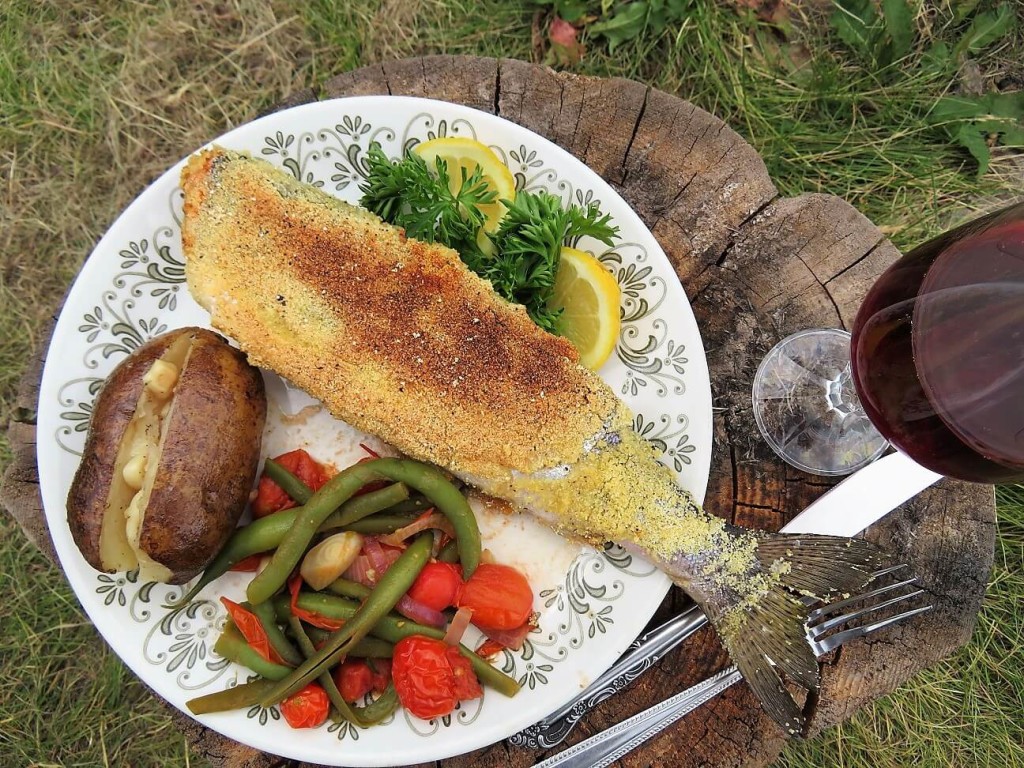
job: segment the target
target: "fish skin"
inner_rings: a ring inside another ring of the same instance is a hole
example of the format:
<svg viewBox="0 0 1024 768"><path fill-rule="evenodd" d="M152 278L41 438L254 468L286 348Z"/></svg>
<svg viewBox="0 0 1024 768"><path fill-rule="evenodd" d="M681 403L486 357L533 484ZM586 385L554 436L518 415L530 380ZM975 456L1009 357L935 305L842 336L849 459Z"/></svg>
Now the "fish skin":
<svg viewBox="0 0 1024 768"><path fill-rule="evenodd" d="M537 328L523 309L500 298L447 247L413 240L368 212L301 183L263 161L216 147L193 156L181 174L185 197L182 236L188 285L197 302L210 312L213 326L235 339L254 364L273 370L321 401L337 417L392 444L408 456L442 466L477 488L533 513L560 533L600 546L611 540L651 559L702 606L769 714L790 733L803 728L803 715L765 656L807 689L817 686L818 666L802 632L803 606L787 591L826 584L835 592L860 588L879 558L865 542L830 537L787 537L793 546L779 547L781 535L743 530L705 512L658 459L655 450L632 429L632 414L596 374L580 365L572 345Z"/></svg>

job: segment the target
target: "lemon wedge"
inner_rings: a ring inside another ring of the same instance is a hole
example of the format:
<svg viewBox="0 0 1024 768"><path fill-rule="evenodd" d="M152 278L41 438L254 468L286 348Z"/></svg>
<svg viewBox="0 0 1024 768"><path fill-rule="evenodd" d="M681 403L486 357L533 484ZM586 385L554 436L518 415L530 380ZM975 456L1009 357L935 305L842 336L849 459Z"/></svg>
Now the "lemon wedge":
<svg viewBox="0 0 1024 768"><path fill-rule="evenodd" d="M613 352L619 337L620 323L620 290L615 278L596 257L575 248L563 247L560 253L560 262L548 306L564 308L555 325L556 332L570 341L580 353L580 363L593 370L600 368Z"/></svg>
<svg viewBox="0 0 1024 768"><path fill-rule="evenodd" d="M496 232L506 211L501 199L514 200L516 192L514 175L496 153L480 142L466 137L442 137L417 144L412 151L421 158L433 169L439 156L445 162L449 177L449 187L453 193L457 193L462 183L462 171L465 170L467 177L480 168L484 182L496 193L494 201L480 206L480 210L485 219L476 240L486 255L493 255L494 247L488 235Z"/></svg>

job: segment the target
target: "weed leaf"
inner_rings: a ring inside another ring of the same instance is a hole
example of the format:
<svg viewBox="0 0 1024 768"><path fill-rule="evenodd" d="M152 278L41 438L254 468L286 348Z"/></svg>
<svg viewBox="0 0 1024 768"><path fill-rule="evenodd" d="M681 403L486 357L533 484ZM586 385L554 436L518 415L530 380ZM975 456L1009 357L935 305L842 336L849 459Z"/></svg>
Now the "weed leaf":
<svg viewBox="0 0 1024 768"><path fill-rule="evenodd" d="M971 153L978 163L978 177L982 176L988 169L991 155L990 150L983 134L979 132L976 126L970 123L963 123L954 138Z"/></svg>
<svg viewBox="0 0 1024 768"><path fill-rule="evenodd" d="M837 8L831 19L832 25L836 30L841 40L862 57L872 60L874 53L874 43L876 35L876 30L879 21L876 10L871 0L837 0Z"/></svg>
<svg viewBox="0 0 1024 768"><path fill-rule="evenodd" d="M921 63L922 68L927 72L942 73L946 71L950 64L952 59L952 53L947 43L940 41L935 43L926 50L922 56Z"/></svg>
<svg viewBox="0 0 1024 768"><path fill-rule="evenodd" d="M631 2L623 7L607 20L595 23L589 26L589 32L602 35L608 40L609 51L613 51L621 43L639 36L644 29L650 9L649 2Z"/></svg>
<svg viewBox="0 0 1024 768"><path fill-rule="evenodd" d="M1024 92L990 93L974 98L955 96L944 97L935 104L928 119L934 124L942 125L954 140L969 151L979 164L978 175L984 174L988 167L990 158L990 137L993 142L998 138L1003 146L1021 146L1024 142L1024 128L1020 127L1024 115Z"/></svg>
<svg viewBox="0 0 1024 768"><path fill-rule="evenodd" d="M979 4L980 0L960 0L955 4L954 17L955 22L959 24L968 18L972 14Z"/></svg>
<svg viewBox="0 0 1024 768"><path fill-rule="evenodd" d="M888 61L880 62L886 65L903 58L911 51L914 35L913 10L906 0L883 0L882 7L885 29L891 41L891 45L888 49Z"/></svg>
<svg viewBox="0 0 1024 768"><path fill-rule="evenodd" d="M546 6L550 5L554 7L555 15L569 22L575 22L582 18L587 10L587 5L586 0L545 0L532 0L534 5Z"/></svg>
<svg viewBox="0 0 1024 768"><path fill-rule="evenodd" d="M1016 16L1009 3L1003 3L994 11L982 13L975 17L970 26L956 46L955 51L958 57L968 53L976 54L1000 39L1014 28L1016 21Z"/></svg>

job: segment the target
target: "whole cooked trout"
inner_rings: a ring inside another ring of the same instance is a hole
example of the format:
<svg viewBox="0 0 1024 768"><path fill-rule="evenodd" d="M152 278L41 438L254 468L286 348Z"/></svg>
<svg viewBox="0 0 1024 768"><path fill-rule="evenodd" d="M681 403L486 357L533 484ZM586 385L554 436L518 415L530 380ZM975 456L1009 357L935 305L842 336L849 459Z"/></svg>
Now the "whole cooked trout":
<svg viewBox="0 0 1024 768"><path fill-rule="evenodd" d="M803 715L776 670L810 690L818 685L818 664L803 632L806 610L795 594L858 590L878 561L878 552L866 542L836 537L779 535L741 529L703 511L632 428L632 414L596 374L579 365L572 345L537 328L521 307L508 303L465 267L452 249L411 239L370 213L299 182L263 161L215 147L191 158L180 179L185 193L182 233L188 284L194 298L211 313L213 326L234 338L255 364L275 371L323 402L336 417L385 440L409 456L444 467L468 483L536 515L559 532L599 546L612 540L650 558L703 607L739 669L770 715L791 734L803 728Z"/></svg>

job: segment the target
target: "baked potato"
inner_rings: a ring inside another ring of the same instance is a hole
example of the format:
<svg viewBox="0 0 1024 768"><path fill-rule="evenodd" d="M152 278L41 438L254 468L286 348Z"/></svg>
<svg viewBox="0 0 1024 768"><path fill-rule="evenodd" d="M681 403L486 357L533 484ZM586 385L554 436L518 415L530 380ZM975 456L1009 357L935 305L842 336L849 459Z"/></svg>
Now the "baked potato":
<svg viewBox="0 0 1024 768"><path fill-rule="evenodd" d="M88 563L104 572L130 571L139 566L141 579L174 584L185 583L203 570L230 537L249 498L257 470L267 407L262 374L217 333L191 326L164 334L142 345L116 367L105 382L96 399L81 462L72 483L66 502L71 535Z"/></svg>

